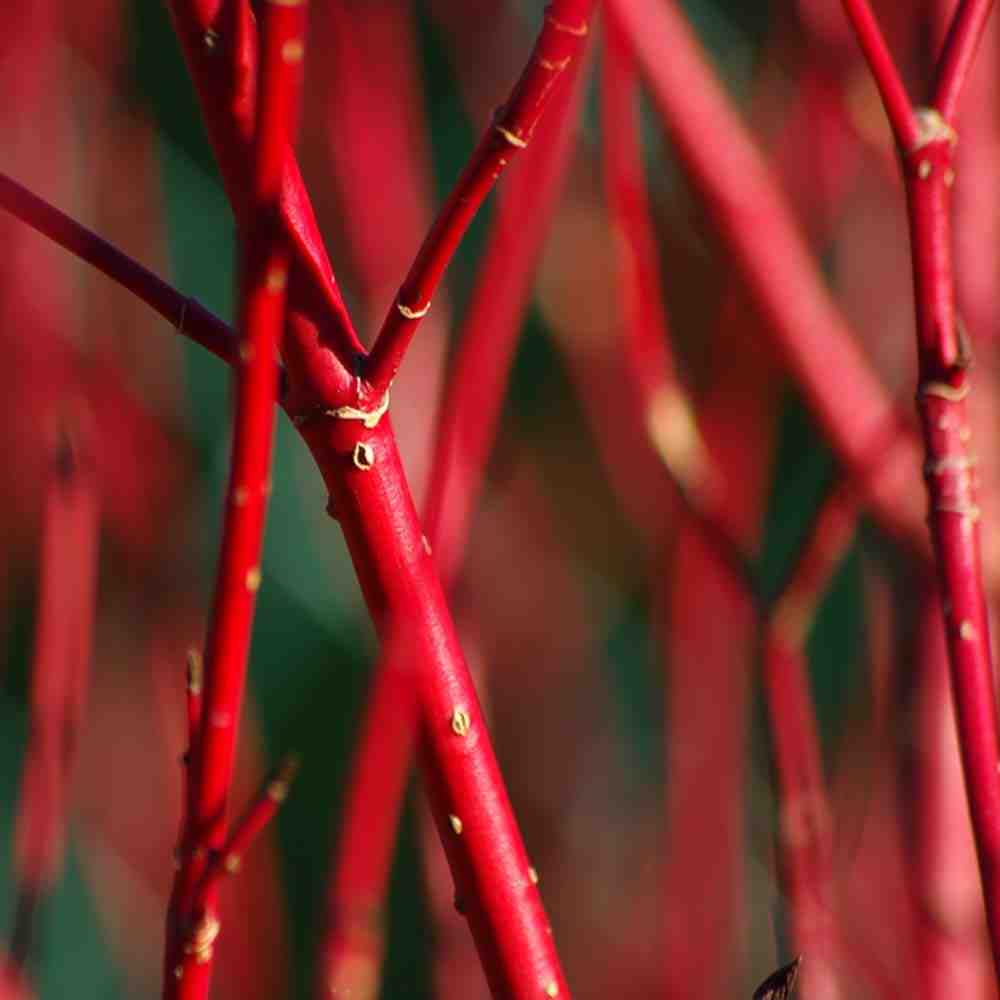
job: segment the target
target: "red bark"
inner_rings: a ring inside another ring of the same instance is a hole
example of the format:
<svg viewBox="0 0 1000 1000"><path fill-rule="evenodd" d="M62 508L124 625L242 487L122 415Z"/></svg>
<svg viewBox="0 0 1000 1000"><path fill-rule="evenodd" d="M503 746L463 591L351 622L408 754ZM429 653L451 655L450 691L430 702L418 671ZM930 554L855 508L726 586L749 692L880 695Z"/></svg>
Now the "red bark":
<svg viewBox="0 0 1000 1000"><path fill-rule="evenodd" d="M268 0L263 13L257 127L253 149L252 202L242 251L239 362L236 368L236 399L232 453L217 578L205 649L203 703L189 753L187 806L180 844L180 862L168 913L164 984L164 1000L198 1000L208 995L215 939L220 929L214 881L205 878L217 853L226 851L227 811L257 592L261 582L260 562L270 480L278 370L275 363L284 318L289 256L279 218L279 200L285 156L297 120L304 44L305 4Z"/></svg>

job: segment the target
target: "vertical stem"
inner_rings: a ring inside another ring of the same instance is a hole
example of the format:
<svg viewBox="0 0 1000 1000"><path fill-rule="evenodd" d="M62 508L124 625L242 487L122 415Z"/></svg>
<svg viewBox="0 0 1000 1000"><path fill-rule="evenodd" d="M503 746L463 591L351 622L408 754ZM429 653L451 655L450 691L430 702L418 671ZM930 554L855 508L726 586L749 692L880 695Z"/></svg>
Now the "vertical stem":
<svg viewBox="0 0 1000 1000"><path fill-rule="evenodd" d="M984 945L984 919L974 843L968 816L948 673L948 662L939 603L930 593L925 599L917 638L920 673L916 687L915 736L912 750L915 787L910 797L914 810L912 867L915 897L919 907L918 938L919 971L925 1000L940 1000L954 996L986 996L991 989L992 969Z"/></svg>
<svg viewBox="0 0 1000 1000"><path fill-rule="evenodd" d="M174 883L168 920L163 996L169 1000L200 1000L208 995L215 938L220 930L215 887L203 895L197 891L213 854L223 848L226 836L226 816L257 590L261 582L260 560L270 480L277 377L276 356L284 316L290 252L280 225L280 193L287 148L293 132L301 80L305 21L305 3L269 0L264 5L256 140L253 149L252 204L242 247L239 363L236 369L236 401L230 478L226 498L222 545L205 653L204 690L198 730L190 752L187 814L180 847L181 865Z"/></svg>
<svg viewBox="0 0 1000 1000"><path fill-rule="evenodd" d="M717 997L743 960L740 919L744 895L744 799L748 695L757 609L744 580L736 575L693 514L684 518L672 562L664 570L667 686L667 828L665 885L667 915L663 962L669 995L705 998ZM723 360L739 350L736 338L746 335L735 307L723 314L714 343L714 355L721 360L713 373L713 385L699 416L711 459L733 485L721 496L718 508L743 550L752 551L757 536L765 485L770 472L773 402L768 389L774 377L766 360L747 354L737 367Z"/></svg>
<svg viewBox="0 0 1000 1000"><path fill-rule="evenodd" d="M453 584L460 567L471 522L495 434L534 263L541 248L571 155L584 73L580 65L572 68L552 98L554 126L540 133L503 191L490 241L460 338L438 424L424 530L445 590ZM402 642L392 642L384 648L373 675L372 687L356 749L330 885L327 932L317 987L320 995L347 996L349 987L377 981L382 949L382 909L397 824L418 723L413 688L412 655ZM385 740L385 727L392 724L395 737Z"/></svg>
<svg viewBox="0 0 1000 1000"><path fill-rule="evenodd" d="M937 65L932 104L947 121L954 116L958 98L967 77L993 5L993 0L961 0L954 16Z"/></svg>
<svg viewBox="0 0 1000 1000"><path fill-rule="evenodd" d="M950 120L992 5L991 0L960 0L935 71L934 106L912 111L912 128L890 116L903 161L913 268L919 378L917 404L923 434L930 529L939 577L960 746L995 966L1000 976L1000 790L996 695L982 573L975 455L970 451L971 429L967 412L969 345L955 313L950 194L955 181L953 150L958 138ZM884 80L897 74L890 60L878 57L868 40L879 32L865 0L845 0L845 6L882 90Z"/></svg>
<svg viewBox="0 0 1000 1000"><path fill-rule="evenodd" d="M479 703L402 471L389 419L384 416L371 428L363 421L329 415L300 427L321 469L331 496L331 508L341 523L367 603L384 646L398 640L410 646L421 722L421 744L434 814L456 883L456 904L469 921L494 997L523 1000L569 995L542 903L499 771Z"/></svg>
<svg viewBox="0 0 1000 1000"><path fill-rule="evenodd" d="M925 474L929 499L929 521L936 557L944 610L953 689L963 763L995 963L1000 973L1000 792L996 697L985 601L981 577L979 508L976 501L976 459L970 448L971 431L967 410L969 388L967 344L955 316L951 252L950 191L955 178L952 154L956 134L935 110L920 111L923 130L920 144L904 153L905 176L912 251L918 340L919 383L917 400L926 451Z"/></svg>
<svg viewBox="0 0 1000 1000"><path fill-rule="evenodd" d="M38 614L31 680L29 740L24 763L15 835L17 882L15 912L5 970L0 971L0 986L5 975L13 982L22 979L33 943L36 910L52 889L62 865L67 810L66 795L87 686L96 593L99 511L92 457L86 447L80 447L80 429L60 428L49 477L43 522Z"/></svg>
<svg viewBox="0 0 1000 1000"><path fill-rule="evenodd" d="M780 877L789 912L793 952L806 956L802 994L808 1000L837 996L834 966L837 955L834 921L832 826L821 751L804 645L822 595L846 551L855 531L856 505L842 490L835 490L823 503L797 564L773 608L765 628L763 648L763 678L779 801L778 845Z"/></svg>
<svg viewBox="0 0 1000 1000"><path fill-rule="evenodd" d="M900 432L901 422L884 387L880 384L821 280L808 248L785 199L751 137L708 65L677 3L652 0L609 0L606 13L620 24L650 85L653 97L672 136L678 156L732 256L735 267L766 322L765 329L803 393L822 430L876 513L896 534L925 545L919 503L913 491L914 441Z"/></svg>

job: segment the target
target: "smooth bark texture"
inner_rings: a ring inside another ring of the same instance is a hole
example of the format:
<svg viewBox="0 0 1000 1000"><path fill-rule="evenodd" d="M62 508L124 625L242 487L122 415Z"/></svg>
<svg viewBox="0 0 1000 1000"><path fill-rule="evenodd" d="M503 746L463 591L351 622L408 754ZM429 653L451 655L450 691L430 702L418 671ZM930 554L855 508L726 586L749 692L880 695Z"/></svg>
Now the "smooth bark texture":
<svg viewBox="0 0 1000 1000"><path fill-rule="evenodd" d="M271 491L271 466L278 370L275 363L284 319L290 254L279 219L279 200L285 154L297 118L304 49L305 4L266 0L261 25L260 97L253 154L252 201L242 248L239 362L235 368L236 396L230 476L225 502L221 550L205 648L204 693L188 753L186 809L179 850L180 866L174 882L168 915L164 979L164 1000L199 1000L209 995L215 939L220 929L215 881L205 879L217 854L226 852L227 813L257 593L262 577L260 562L268 498Z"/></svg>
<svg viewBox="0 0 1000 1000"><path fill-rule="evenodd" d="M964 0L958 7L936 68L933 88L935 106L910 110L910 117L889 115L902 159L911 240L919 378L917 404L923 433L930 528L940 583L961 751L996 970L1000 974L1000 752L995 687L982 570L976 472L967 407L969 388L969 343L956 313L952 257L951 190L956 181L953 153L957 135L950 120L992 3ZM883 94L901 89L895 64L888 57L877 26L865 0L845 4Z"/></svg>
<svg viewBox="0 0 1000 1000"><path fill-rule="evenodd" d="M316 233L294 161L287 158L282 202L294 249L284 356L289 375L289 410L311 448L331 494L331 512L339 519L382 643L388 645L401 636L414 647L426 762L437 821L491 986L497 996L536 996L540 988L552 996L568 993L534 883L527 879L528 865L449 614L423 540L387 418L388 382L406 344L393 336L383 341L389 362L375 368L385 379L375 387L357 376L359 350ZM209 54L204 45L207 33L215 31L214 4L177 1L172 8L237 218L246 225L248 187L243 161L252 121L253 95L245 80L247 64L253 69L253 47L241 33L250 13L244 4L234 4L236 28L229 37L214 36ZM548 9L537 58L545 60L526 72L499 121L504 143L514 149L526 141L540 113L548 85L563 71L588 30L585 17L590 5L579 0L558 0ZM435 283L457 243L457 232L446 255L433 254ZM467 740L456 735L463 725L466 714L474 729ZM322 337L316 324L326 318Z"/></svg>
<svg viewBox="0 0 1000 1000"><path fill-rule="evenodd" d="M38 612L31 677L29 738L24 760L15 831L15 909L7 955L0 963L0 987L27 980L38 908L57 884L62 865L66 835L69 785L88 686L96 595L99 525L99 501L92 454L88 446L89 426L79 426L78 415L63 414L56 432L46 490L43 519Z"/></svg>
<svg viewBox="0 0 1000 1000"><path fill-rule="evenodd" d="M763 678L778 796L778 847L779 875L788 911L791 943L794 953L808 957L803 967L802 994L808 1000L837 997L837 945L833 875L833 825L805 646L808 632L827 586L846 553L856 530L857 510L854 501L843 489L835 489L824 501L794 569L771 610L763 634Z"/></svg>
<svg viewBox="0 0 1000 1000"><path fill-rule="evenodd" d="M628 38L673 141L676 153L765 320L780 357L797 382L826 437L876 515L891 530L922 549L927 545L914 478L918 463L915 440L904 430L892 401L874 375L823 283L785 200L752 139L705 60L692 31L673 0L610 0L606 9Z"/></svg>
<svg viewBox="0 0 1000 1000"><path fill-rule="evenodd" d="M506 102L498 111L433 224L387 316L373 348L366 374L376 398L388 389L422 317L429 311L433 294L473 217L507 164L530 143L545 106L563 73L579 55L587 38L594 0L563 0L547 6L543 26L528 63Z"/></svg>
<svg viewBox="0 0 1000 1000"><path fill-rule="evenodd" d="M571 154L578 106L582 95L582 71L573 66L551 100L556 123L537 137L502 195L494 228L463 328L441 408L424 521L425 533L444 588L455 584L496 432L509 372L534 267ZM376 982L383 945L382 911L399 814L416 736L417 710L414 700L412 655L404 642L389 643L377 664L353 763L328 900L328 935L323 947L319 989L330 988L346 997L348 988ZM383 735L390 725L396 737L388 742Z"/></svg>
<svg viewBox="0 0 1000 1000"><path fill-rule="evenodd" d="M303 427L303 434L320 467L331 495L331 509L341 524L368 605L383 642L402 641L409 647L414 664L425 770L435 816L455 880L458 903L469 922L495 997L527 997L568 995L537 887L505 792L477 698L411 498L405 487L389 419L384 417L370 429L361 421L330 420Z"/></svg>

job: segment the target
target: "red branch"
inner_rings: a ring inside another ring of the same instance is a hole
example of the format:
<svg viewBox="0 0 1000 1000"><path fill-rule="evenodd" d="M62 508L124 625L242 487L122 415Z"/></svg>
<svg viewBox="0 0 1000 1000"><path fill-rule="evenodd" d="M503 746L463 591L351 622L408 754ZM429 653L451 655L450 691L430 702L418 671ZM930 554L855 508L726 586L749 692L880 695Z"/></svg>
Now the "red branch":
<svg viewBox="0 0 1000 1000"><path fill-rule="evenodd" d="M62 864L67 810L66 795L87 688L96 594L99 518L95 471L84 438L86 428L69 423L73 416L65 414L53 454L43 518L38 617L31 679L29 740L24 763L15 835L17 883L15 915L5 973L16 979L29 958L36 907L51 891Z"/></svg>
<svg viewBox="0 0 1000 1000"><path fill-rule="evenodd" d="M449 589L457 576L495 433L534 263L540 250L570 156L582 83L567 78L552 99L556 126L540 135L503 192L487 251L466 318L441 409L424 529L443 585ZM413 699L412 654L402 645L387 647L375 669L373 684L355 753L330 887L327 938L322 950L318 989L340 991L376 983L383 946L381 914L400 809L416 733L417 709ZM392 741L383 738L390 724L395 735Z"/></svg>
<svg viewBox="0 0 1000 1000"><path fill-rule="evenodd" d="M970 826L956 730L941 609L933 594L926 595L918 634L919 678L916 692L915 719L916 737L912 742L912 756L915 806L911 859L915 901L919 908L918 935L918 969L925 998L939 1000L953 996L986 996L992 993L993 965L986 950L983 906L973 836Z"/></svg>
<svg viewBox="0 0 1000 1000"><path fill-rule="evenodd" d="M650 86L656 104L671 133L680 162L691 179L758 307L781 356L802 390L828 440L876 514L892 531L924 549L926 542L919 501L912 486L918 461L914 441L901 430L901 420L883 386L879 383L819 277L804 240L788 206L758 150L699 49L695 37L675 3L652 0L610 0L607 9L625 33Z"/></svg>
<svg viewBox="0 0 1000 1000"><path fill-rule="evenodd" d="M846 553L855 532L857 509L852 496L837 488L825 499L794 569L772 609L765 627L763 645L763 678L779 801L779 874L789 911L793 951L808 957L803 969L807 996L833 996L835 953L832 823L804 644L823 592Z"/></svg>
<svg viewBox="0 0 1000 1000"><path fill-rule="evenodd" d="M624 379L631 409L638 403L638 419L707 545L753 591L755 587L746 554L724 517L720 503L722 478L713 467L689 395L678 377L670 345L670 334L665 305L661 294L656 240L645 181L638 110L639 78L634 59L618 24L612 20L606 27L607 41L602 73L602 146L605 189L617 261L621 335L624 345ZM607 420L601 415L595 423Z"/></svg>
<svg viewBox="0 0 1000 1000"><path fill-rule="evenodd" d="M993 6L993 0L962 0L953 19L937 64L931 104L949 121L954 117L957 102L983 34L989 14Z"/></svg>
<svg viewBox="0 0 1000 1000"><path fill-rule="evenodd" d="M238 223L244 230L249 225L253 186L251 171L255 119L256 43L249 0L169 0L171 13L199 99L226 190ZM292 149L286 146L281 202L292 258L288 295L290 316L286 331L286 352L298 358L297 370L307 380L303 390L308 396L349 393L354 387L354 358L364 354L338 289Z"/></svg>
<svg viewBox="0 0 1000 1000"><path fill-rule="evenodd" d="M866 0L843 0L843 6L851 22L871 69L893 132L897 137L902 148L907 149L914 145L917 139L917 123L903 84L879 26Z"/></svg>
<svg viewBox="0 0 1000 1000"><path fill-rule="evenodd" d="M915 110L916 136L896 129L895 137L903 158L913 266L919 375L917 402L923 431L930 526L940 582L961 751L995 965L1000 973L1000 750L993 669L982 575L975 457L970 451L968 344L955 312L950 198L955 179L953 151L957 136L949 120L991 6L989 2L963 0L957 11L936 70L933 91L939 106ZM846 6L862 39L872 34L870 13L863 1ZM877 78L889 76L893 68L881 61L871 63Z"/></svg>
<svg viewBox="0 0 1000 1000"><path fill-rule="evenodd" d="M242 817L234 826L222 848L211 854L194 895L197 909L204 909L222 877L228 874L235 874L240 870L244 856L256 838L274 817L287 796L291 784L298 769L298 760L292 756L282 761L266 781L263 788Z"/></svg>
<svg viewBox="0 0 1000 1000"><path fill-rule="evenodd" d="M524 997L568 992L555 952L538 892L528 875L529 866L483 722L476 696L409 494L389 420L384 417L387 395L375 393L354 374L359 353L349 343L339 354L319 337L316 320L329 316L330 288L295 283L297 272L311 281L321 278L313 258L291 276L290 303L314 308L290 308L284 355L290 381L290 409L321 470L331 495L331 510L340 520L362 587L384 646L400 635L411 644L416 661L418 699L436 818L484 965L496 995ZM238 218L247 195L240 159L245 153L240 107L233 105L232 74L224 77L217 68L228 60L206 58L203 40L212 29L210 4L176 1L173 10L200 93L209 128ZM581 0L558 0L549 11L548 28L576 39L586 33L577 13ZM514 101L514 108L540 102L537 77ZM214 40L230 61L238 51L232 37ZM333 317L342 334L347 320ZM296 189L300 205L307 204L300 189ZM286 164L286 197L291 168Z"/></svg>
<svg viewBox="0 0 1000 1000"><path fill-rule="evenodd" d="M353 358L339 357L318 338L316 322L322 316L330 317L332 275L324 272L310 242L312 218L293 163L286 158L283 203L286 223L292 214L293 261L285 352L292 385L287 405L317 461L331 494L331 508L340 518L360 582L384 644L401 634L410 641L417 664L417 688L435 815L491 987L498 996L568 995L568 991L472 685L406 484L389 421L380 407L360 409L360 388L353 375ZM204 104L209 128L238 216L246 217L243 111L233 87L240 74L219 72L227 59L208 60L205 51L220 48L233 59L242 51L232 38L216 35L209 4L177 1L172 8ZM218 925L200 920L191 943L195 956L210 950ZM562 8L574 9L571 0L553 6L550 16L563 28L574 23L558 16Z"/></svg>
<svg viewBox="0 0 1000 1000"><path fill-rule="evenodd" d="M46 202L5 174L0 173L0 207L91 265L134 294L167 320L180 332L229 364L233 364L236 357L236 337L229 327L193 299L184 296L167 283L117 248Z"/></svg>
<svg viewBox="0 0 1000 1000"><path fill-rule="evenodd" d="M507 163L529 144L546 104L560 76L579 54L588 33L593 0L555 0L546 10L544 25L527 65L505 104L499 109L434 222L384 322L369 359L367 378L377 399L386 391L397 371L421 319L430 308L432 297L457 247L476 213Z"/></svg>
<svg viewBox="0 0 1000 1000"><path fill-rule="evenodd" d="M389 420L384 417L371 429L361 421L331 420L306 424L301 429L317 460L331 496L331 506L340 520L365 597L384 645L396 638L408 645L413 658L426 768L436 820L456 882L456 887L495 996L525 998L568 994L540 899L502 781L478 701L410 495L401 485L404 481Z"/></svg>
<svg viewBox="0 0 1000 1000"><path fill-rule="evenodd" d="M285 153L298 111L305 24L305 4L271 0L264 5L257 132L253 150L253 197L243 249L239 363L236 368L236 399L231 466L214 600L206 641L203 706L188 765L188 805L180 850L180 866L172 892L168 923L164 995L167 1000L199 1000L208 995L215 938L219 929L214 881L206 878L206 864L225 842L227 800L232 779L238 723L244 689L256 594L261 582L260 560L270 478L277 381L275 360L284 317L289 255L279 216L279 200Z"/></svg>

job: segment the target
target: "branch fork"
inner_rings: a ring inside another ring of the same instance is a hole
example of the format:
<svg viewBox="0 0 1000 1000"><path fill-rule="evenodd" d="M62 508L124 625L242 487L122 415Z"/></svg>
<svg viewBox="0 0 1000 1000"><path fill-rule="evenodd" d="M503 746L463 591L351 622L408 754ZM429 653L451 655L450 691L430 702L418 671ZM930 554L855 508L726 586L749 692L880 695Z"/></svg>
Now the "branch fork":
<svg viewBox="0 0 1000 1000"><path fill-rule="evenodd" d="M970 453L968 343L955 311L950 193L956 179L951 157L958 137L952 123L956 104L993 3L988 0L960 0L935 70L930 106L913 108L866 0L844 0L844 6L877 82L903 161L913 265L919 376L917 400L925 448L924 472L929 506L928 518L941 588L960 747L995 967L1000 976L1000 787L997 706L981 562L975 455Z"/></svg>

